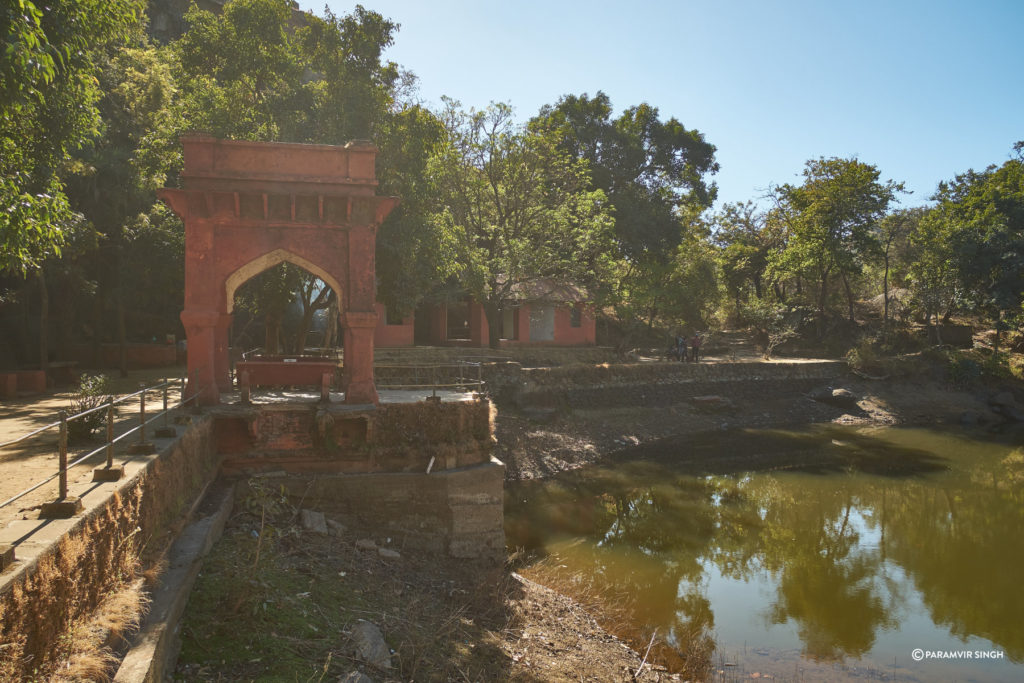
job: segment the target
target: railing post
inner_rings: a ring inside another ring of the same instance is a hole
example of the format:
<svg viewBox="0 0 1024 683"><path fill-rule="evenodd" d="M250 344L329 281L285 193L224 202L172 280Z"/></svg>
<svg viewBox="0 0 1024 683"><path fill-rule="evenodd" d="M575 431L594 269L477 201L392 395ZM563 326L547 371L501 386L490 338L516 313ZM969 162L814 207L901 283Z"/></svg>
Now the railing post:
<svg viewBox="0 0 1024 683"><path fill-rule="evenodd" d="M59 424L59 491L58 500L63 500L67 498L68 491L67 470L67 449L68 441L67 418L66 412L62 410L59 413L60 426Z"/></svg>
<svg viewBox="0 0 1024 683"><path fill-rule="evenodd" d="M68 466L67 453L68 440L67 415L65 411L59 411L59 443L58 447L59 461L59 494L56 500L42 505L40 511L40 517L49 519L60 518L69 518L82 511L83 507L80 498L68 496L68 489L67 470Z"/></svg>
<svg viewBox="0 0 1024 683"><path fill-rule="evenodd" d="M135 443L130 445L128 449L129 453L134 455L147 454L155 452L155 446L151 443L147 442L145 436L146 410L145 412L146 392L146 388L144 383L140 383L140 409L139 440Z"/></svg>
<svg viewBox="0 0 1024 683"><path fill-rule="evenodd" d="M432 391L431 396L425 398L427 402L436 403L441 403L441 398L437 394L437 366L435 364L430 366L431 368L431 389Z"/></svg>
<svg viewBox="0 0 1024 683"><path fill-rule="evenodd" d="M145 417L146 399L146 389L144 384L140 383L140 415L139 438L139 442L142 443L146 441L145 436L145 427L146 421Z"/></svg>
<svg viewBox="0 0 1024 683"><path fill-rule="evenodd" d="M172 438L176 437L177 433L175 428L169 424L169 378L165 377L163 383L162 389L163 409L163 426L155 430L155 436L161 438Z"/></svg>
<svg viewBox="0 0 1024 683"><path fill-rule="evenodd" d="M112 482L120 480L124 475L124 470L123 466L114 466L113 461L114 445L113 441L114 437L114 400L112 396L108 398L106 416L106 462L105 466L93 469L93 482Z"/></svg>
<svg viewBox="0 0 1024 683"><path fill-rule="evenodd" d="M107 441L106 454L106 465L108 469L113 466L113 456L114 446L113 442L114 434L114 400L112 395L108 399L106 427L106 437Z"/></svg>

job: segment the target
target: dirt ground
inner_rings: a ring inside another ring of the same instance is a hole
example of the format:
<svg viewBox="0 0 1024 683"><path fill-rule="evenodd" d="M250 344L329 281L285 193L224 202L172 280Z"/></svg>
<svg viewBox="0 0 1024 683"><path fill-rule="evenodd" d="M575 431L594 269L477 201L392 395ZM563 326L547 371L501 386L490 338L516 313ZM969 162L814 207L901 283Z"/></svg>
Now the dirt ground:
<svg viewBox="0 0 1024 683"><path fill-rule="evenodd" d="M58 429L54 426L31 438L9 445L0 445L0 502L6 501L56 473L58 469ZM30 396L0 402L0 444L6 444L27 434L58 421L58 411L74 412L71 407L74 393L69 387L39 396ZM111 379L115 398L136 392L141 385L152 386L163 382L165 377L173 381L182 375L183 367L170 367L130 372L126 378L117 377L117 370L104 371ZM41 504L57 498L59 482L55 479L0 509L0 525L6 525L14 519L33 517ZM115 436L137 426L140 406L137 398L118 405L115 427ZM105 454L100 452L69 471L69 485L82 481L91 481L92 469L105 463ZM71 463L101 446L106 429L85 443L69 445L68 459ZM162 392L151 392L147 394L146 409L150 417L162 408ZM171 407L179 401L180 385L169 388L168 399ZM147 428L152 429L163 424L155 421Z"/></svg>
<svg viewBox="0 0 1024 683"><path fill-rule="evenodd" d="M295 509L282 504L254 505L248 503L230 519L224 536L205 563L182 624L182 646L174 681L351 680L357 671L375 681L669 681L681 678L642 661L641 656L604 630L577 603L504 567L425 556L390 545L388 539L332 523L329 536L301 529ZM378 627L391 654L381 666L369 664L355 652L350 634L361 619ZM365 544L370 540L394 552L387 558Z"/></svg>

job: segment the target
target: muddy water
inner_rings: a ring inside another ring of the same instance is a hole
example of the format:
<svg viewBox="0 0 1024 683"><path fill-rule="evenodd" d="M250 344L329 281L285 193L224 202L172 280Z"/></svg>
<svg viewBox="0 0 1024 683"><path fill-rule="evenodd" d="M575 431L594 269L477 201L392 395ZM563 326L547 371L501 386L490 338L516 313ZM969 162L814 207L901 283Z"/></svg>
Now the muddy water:
<svg viewBox="0 0 1024 683"><path fill-rule="evenodd" d="M585 576L628 601L630 618L645 633L654 628L671 644L680 645L688 634L707 633L716 638L715 670L729 680L764 678L816 680L997 681L1024 680L1024 449L1021 435L995 440L960 433L910 429L827 429L790 432L754 431L716 434L648 446L611 466L597 467L547 482L516 485L507 491L506 528L510 546L534 550L560 572Z"/></svg>

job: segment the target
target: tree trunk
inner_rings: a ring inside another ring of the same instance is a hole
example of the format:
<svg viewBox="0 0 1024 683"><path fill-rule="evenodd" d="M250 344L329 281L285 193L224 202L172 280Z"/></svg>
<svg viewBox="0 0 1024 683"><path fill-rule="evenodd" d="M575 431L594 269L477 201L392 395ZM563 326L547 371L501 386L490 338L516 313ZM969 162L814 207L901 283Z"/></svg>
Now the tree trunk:
<svg viewBox="0 0 1024 683"><path fill-rule="evenodd" d="M267 313L265 317L265 337L264 350L267 355L275 355L280 352L279 341L281 323L281 319L276 313Z"/></svg>
<svg viewBox="0 0 1024 683"><path fill-rule="evenodd" d="M325 331L324 348L331 348L335 346L337 335L339 314L338 305L338 299L336 295L332 294L328 307L327 322Z"/></svg>
<svg viewBox="0 0 1024 683"><path fill-rule="evenodd" d="M116 257L116 264L115 271L116 285L115 289L118 343L119 347L119 371L121 377L127 377L128 373L127 362L127 346L123 286L121 270L121 252L119 248Z"/></svg>
<svg viewBox="0 0 1024 683"><path fill-rule="evenodd" d="M501 309L497 302L490 301L486 301L483 306L485 315L488 325L488 334L489 348L494 349L500 349L501 330L500 328L501 318Z"/></svg>
<svg viewBox="0 0 1024 683"><path fill-rule="evenodd" d="M826 269L822 274L821 281L821 288L819 296L817 321L816 322L816 337L820 340L824 335L824 321L828 290L828 277L829 273Z"/></svg>
<svg viewBox="0 0 1024 683"><path fill-rule="evenodd" d="M758 275L753 277L753 282L755 289L755 295L759 300L763 298L763 294L762 287L761 277Z"/></svg>
<svg viewBox="0 0 1024 683"><path fill-rule="evenodd" d="M853 295L849 284L847 275L843 272L842 278L848 302L848 313L850 322L855 324L854 306Z"/></svg>
<svg viewBox="0 0 1024 683"><path fill-rule="evenodd" d="M887 327L889 318L889 299L888 278L890 266L890 261L888 251L885 254L885 264L883 280L883 327Z"/></svg>
<svg viewBox="0 0 1024 683"><path fill-rule="evenodd" d="M296 334L293 353L302 354L305 349L309 329L312 323L314 313L313 308L303 312L302 319L300 323L300 328Z"/></svg>
<svg viewBox="0 0 1024 683"><path fill-rule="evenodd" d="M48 345L49 307L48 290L43 267L40 267L37 273L37 278L40 290L40 317L39 321L40 327L39 338L40 344L39 349L40 369L46 372L48 369Z"/></svg>
<svg viewBox="0 0 1024 683"><path fill-rule="evenodd" d="M1003 326L1003 313L1001 309L997 316L995 328L995 335L993 353L994 357L998 355L1000 351L1002 330Z"/></svg>

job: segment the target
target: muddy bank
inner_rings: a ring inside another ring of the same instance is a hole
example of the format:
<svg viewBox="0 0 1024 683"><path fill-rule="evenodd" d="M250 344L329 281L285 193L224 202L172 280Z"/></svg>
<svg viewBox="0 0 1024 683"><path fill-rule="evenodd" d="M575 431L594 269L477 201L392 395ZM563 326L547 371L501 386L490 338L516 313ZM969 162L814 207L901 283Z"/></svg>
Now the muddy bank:
<svg viewBox="0 0 1024 683"><path fill-rule="evenodd" d="M962 391L936 379L898 379L874 381L847 373L834 379L815 382L750 382L743 390L696 396L682 396L672 402L662 390L657 401L610 407L553 411L501 408L497 416L497 455L506 465L506 480L513 481L543 478L622 455L626 451L635 452L638 446L666 440L679 441L699 434L706 441L711 433L747 428L785 428L811 424L954 425L969 422L974 426L998 426L1003 420L990 406L991 390ZM720 471L735 471L773 466L763 454L734 452L719 447L695 450L692 455L695 471L704 467ZM844 388L852 395L845 401L823 401L811 397L827 388Z"/></svg>

